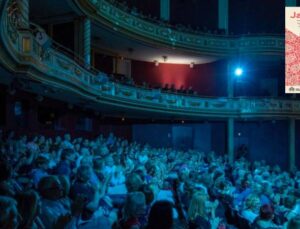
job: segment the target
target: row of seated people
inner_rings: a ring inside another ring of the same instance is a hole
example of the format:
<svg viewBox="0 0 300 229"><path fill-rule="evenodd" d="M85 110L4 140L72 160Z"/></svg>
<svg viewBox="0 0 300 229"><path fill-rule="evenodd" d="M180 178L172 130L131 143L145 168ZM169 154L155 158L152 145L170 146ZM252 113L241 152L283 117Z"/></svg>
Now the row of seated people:
<svg viewBox="0 0 300 229"><path fill-rule="evenodd" d="M70 228L74 229L95 228L149 229L194 228L216 229L233 228L286 228L291 229L300 228L300 172L296 171L290 173L282 171L279 166L270 167L264 162L250 162L242 158L230 164L226 156L217 155L213 152L205 153L193 150L180 151L169 148L156 148L118 138L111 133L106 138L101 135L94 139L74 138L67 134L53 138L42 136L27 137L26 135L16 136L12 132L0 138L0 228L6 229L17 228Z"/></svg>
<svg viewBox="0 0 300 229"><path fill-rule="evenodd" d="M132 78L126 76L121 74L111 74L109 75L105 73L101 72L99 72L96 77L95 80L96 83L101 83L99 84L105 83L110 81L113 82L119 83L130 86L137 86L137 85ZM191 86L187 88L184 88L183 84L180 88L176 88L174 84L168 85L170 84L165 84L163 87L159 86L153 86L149 83L143 82L141 86L144 88L149 89L154 89L159 90L170 93L194 95L197 95L197 92L193 90L192 86Z"/></svg>

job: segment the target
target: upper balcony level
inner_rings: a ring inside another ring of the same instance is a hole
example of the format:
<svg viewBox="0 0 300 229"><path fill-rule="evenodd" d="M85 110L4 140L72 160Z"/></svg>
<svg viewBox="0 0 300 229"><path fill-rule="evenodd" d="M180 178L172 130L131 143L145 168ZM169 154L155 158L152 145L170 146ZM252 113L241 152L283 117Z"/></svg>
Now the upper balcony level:
<svg viewBox="0 0 300 229"><path fill-rule="evenodd" d="M130 12L126 11L107 0L74 0L74 1L84 14L91 18L96 22L125 35L132 38L169 47L173 49L189 51L201 55L208 55L216 57L230 57L238 55L275 55L282 56L284 53L284 36L280 35L264 34L236 36L232 35L221 35L205 33L198 33L181 31L164 23L158 23L152 22Z"/></svg>
<svg viewBox="0 0 300 229"><path fill-rule="evenodd" d="M194 118L195 119L202 117L213 118L226 118L230 117L241 118L275 118L298 117L300 113L300 101L287 99L273 98L230 98L202 97L172 94L157 90L125 85L105 80L99 72L94 71L91 66L87 65L83 66L71 59L55 48L46 46L39 43L37 38L28 27L29 22L22 13L22 5L15 6L16 1L10 0L9 1L1 0L0 41L1 46L0 53L0 61L3 66L26 80L51 87L59 88L65 91L68 96L75 95L89 102L89 108L97 110L102 108L108 106L123 112L133 111L142 112L149 114L157 114L162 117L166 115L176 117ZM68 98L59 98L63 100Z"/></svg>

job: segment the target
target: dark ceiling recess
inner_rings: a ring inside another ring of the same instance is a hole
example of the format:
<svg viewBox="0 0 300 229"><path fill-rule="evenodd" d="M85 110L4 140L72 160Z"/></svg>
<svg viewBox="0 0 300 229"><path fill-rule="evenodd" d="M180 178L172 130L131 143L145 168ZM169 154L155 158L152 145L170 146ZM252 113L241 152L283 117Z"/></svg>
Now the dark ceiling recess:
<svg viewBox="0 0 300 229"><path fill-rule="evenodd" d="M251 34L260 33L269 33L282 34L284 31L285 1L281 0L242 0L244 1L236 0L229 0L229 29L231 33L238 34L244 34L253 33Z"/></svg>
<svg viewBox="0 0 300 229"><path fill-rule="evenodd" d="M195 1L171 0L170 3L170 15L172 24L181 24L186 26L190 25L191 27L195 29L199 28L201 30L216 30L218 25L218 0L202 1Z"/></svg>

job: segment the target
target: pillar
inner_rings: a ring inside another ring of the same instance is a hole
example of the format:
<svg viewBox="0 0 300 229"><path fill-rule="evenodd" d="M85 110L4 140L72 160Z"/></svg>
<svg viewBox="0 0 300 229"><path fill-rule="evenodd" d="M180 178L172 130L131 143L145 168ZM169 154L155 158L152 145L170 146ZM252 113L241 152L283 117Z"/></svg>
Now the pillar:
<svg viewBox="0 0 300 229"><path fill-rule="evenodd" d="M229 8L228 4L229 6L228 0L218 0L218 28L221 29L225 30L225 33L228 34L228 22Z"/></svg>
<svg viewBox="0 0 300 229"><path fill-rule="evenodd" d="M231 98L234 97L234 80L233 76L232 65L230 61L229 61L227 65L227 97Z"/></svg>
<svg viewBox="0 0 300 229"><path fill-rule="evenodd" d="M83 22L84 25L83 26L84 31L83 40L83 55L85 63L88 66L90 66L91 62L91 23L90 19L86 18L85 18Z"/></svg>
<svg viewBox="0 0 300 229"><path fill-rule="evenodd" d="M295 167L295 120L296 119L293 118L289 119L289 168L291 172Z"/></svg>
<svg viewBox="0 0 300 229"><path fill-rule="evenodd" d="M24 29L28 29L30 24L29 17L29 0L17 0L17 4L19 9L20 14L19 27Z"/></svg>
<svg viewBox="0 0 300 229"><path fill-rule="evenodd" d="M91 62L91 23L90 19L83 17L74 20L74 37L75 45L74 49L76 54L87 67L90 66Z"/></svg>
<svg viewBox="0 0 300 229"><path fill-rule="evenodd" d="M169 21L170 19L170 0L160 0L160 19L161 19L165 21Z"/></svg>
<svg viewBox="0 0 300 229"><path fill-rule="evenodd" d="M234 160L234 118L228 118L227 123L227 150L229 161L231 164Z"/></svg>
<svg viewBox="0 0 300 229"><path fill-rule="evenodd" d="M297 6L297 1L295 0L287 0L285 1L286 5L286 6L290 7L294 7Z"/></svg>

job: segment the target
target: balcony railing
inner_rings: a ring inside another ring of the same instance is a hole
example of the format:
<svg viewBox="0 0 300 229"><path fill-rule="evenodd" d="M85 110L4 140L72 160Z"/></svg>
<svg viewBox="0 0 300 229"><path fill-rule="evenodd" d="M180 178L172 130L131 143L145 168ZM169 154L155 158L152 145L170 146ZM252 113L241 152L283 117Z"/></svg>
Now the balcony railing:
<svg viewBox="0 0 300 229"><path fill-rule="evenodd" d="M284 55L284 36L276 35L260 35L230 36L220 36L213 34L195 34L187 32L183 32L166 26L143 19L119 8L113 4L106 0L74 0L87 15L109 26L113 29L125 33L129 36L132 36L154 42L159 42L162 44L195 52L203 54L223 56L229 56L239 54L268 54Z"/></svg>
<svg viewBox="0 0 300 229"><path fill-rule="evenodd" d="M1 52L0 59L4 65L15 71L20 72L19 65L23 71L25 65L29 76L50 85L55 85L61 88L70 90L99 104L103 103L121 107L148 111L183 115L188 116L223 117L263 117L278 116L282 117L295 116L299 116L300 112L300 101L294 100L270 98L207 98L184 95L169 94L156 89L147 89L124 85L110 81L102 83L98 80L98 75L89 69L80 65L75 61L58 50L51 48L43 48L36 40L30 30L22 30L18 28L7 11L3 10L0 22L1 33L0 38L1 40L0 44L9 55L4 56L4 52ZM14 65L9 65L7 58L13 59Z"/></svg>

